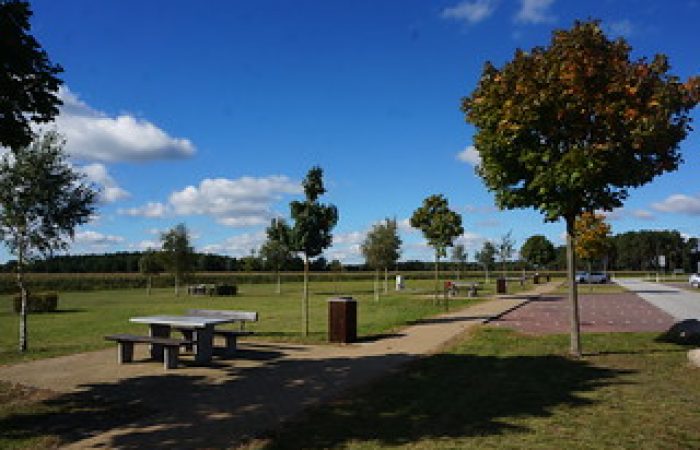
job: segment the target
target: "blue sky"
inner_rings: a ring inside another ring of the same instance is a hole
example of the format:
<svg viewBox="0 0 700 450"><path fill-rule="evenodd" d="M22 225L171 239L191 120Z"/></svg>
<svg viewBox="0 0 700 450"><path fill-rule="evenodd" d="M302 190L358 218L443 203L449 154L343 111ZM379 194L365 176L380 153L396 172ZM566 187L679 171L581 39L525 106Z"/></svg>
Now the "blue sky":
<svg viewBox="0 0 700 450"><path fill-rule="evenodd" d="M518 49L548 44L552 29L570 27L575 19L600 18L610 37L623 36L631 43L636 57L669 54L673 72L684 79L700 72L698 46L699 0L603 0L582 2L569 0L365 1L141 1L35 0L32 30L54 61L64 66L63 108L55 126L64 133L73 163L104 190L97 218L79 230L71 253L136 250L158 245L159 233L183 221L191 229L197 250L240 256L259 246L271 216L288 216L290 200L300 198L300 182L311 165L323 166L328 192L323 201L336 204L340 213L335 242L325 257L360 262L358 244L372 224L388 216L403 222L404 259L431 258L419 233L410 230L405 221L428 194L443 193L463 218L466 234L458 240L467 245L470 258L486 239L497 240L511 229L519 247L531 234L542 233L561 245L563 224L545 224L535 210L496 211L492 196L474 173L475 156L470 149L473 131L459 110L460 98L471 93L487 59L500 66ZM696 237L700 223L699 130L680 145L686 161L680 170L633 192L623 209L610 214L614 233L638 229L675 229Z"/></svg>

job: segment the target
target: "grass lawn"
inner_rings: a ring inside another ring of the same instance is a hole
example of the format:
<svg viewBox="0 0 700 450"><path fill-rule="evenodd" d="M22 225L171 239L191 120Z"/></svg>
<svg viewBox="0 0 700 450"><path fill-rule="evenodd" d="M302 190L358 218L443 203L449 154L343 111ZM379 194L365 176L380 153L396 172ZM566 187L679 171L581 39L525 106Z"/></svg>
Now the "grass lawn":
<svg viewBox="0 0 700 450"><path fill-rule="evenodd" d="M627 289L615 283L608 283L604 284L578 284L578 293L581 295L610 294L627 292ZM568 295L568 285L564 279L561 284L552 294L564 295Z"/></svg>
<svg viewBox="0 0 700 450"><path fill-rule="evenodd" d="M409 280L406 291L399 293L390 290L388 295L382 295L379 302L374 301L372 281L315 282L310 285L310 336L304 339L300 336L301 324L301 283L282 284L283 295L277 295L273 284L252 284L239 286L239 295L231 297L174 296L173 289L156 289L149 297L144 290L122 290L60 293L59 311L55 313L30 314L28 318L29 350L24 356L17 352L18 332L18 316L11 312L10 296L0 297L0 364L10 364L21 360L41 358L92 350L115 345L102 339L104 335L120 332L148 333L145 325L129 323L128 318L135 316L161 314L180 314L191 308L228 309L259 311L261 321L248 328L257 331L256 339L319 343L327 340L327 299L339 295L352 295L358 302L358 336L365 337L390 332L414 320L444 311L442 304L436 304L429 293L433 286L431 280ZM458 307L479 301L474 299L451 299L450 307ZM479 293L484 296L492 294L495 287L491 284ZM526 289L515 285L512 291Z"/></svg>
<svg viewBox="0 0 700 450"><path fill-rule="evenodd" d="M317 408L276 435L250 444L250 449L312 449L333 448L356 449L397 448L415 449L554 448L619 448L642 449L671 448L700 448L700 369L689 367L684 347L656 342L654 334L590 334L584 336L584 349L590 354L581 360L567 358L568 336L527 337L508 330L483 328L451 351L421 360L403 372L359 390L332 404Z"/></svg>

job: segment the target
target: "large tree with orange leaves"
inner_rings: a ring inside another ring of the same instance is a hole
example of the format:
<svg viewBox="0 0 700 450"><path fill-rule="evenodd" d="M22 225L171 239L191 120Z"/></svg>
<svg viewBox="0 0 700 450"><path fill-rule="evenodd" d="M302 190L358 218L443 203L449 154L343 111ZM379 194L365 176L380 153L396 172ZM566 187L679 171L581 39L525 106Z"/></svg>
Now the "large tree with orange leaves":
<svg viewBox="0 0 700 450"><path fill-rule="evenodd" d="M605 36L598 21L575 22L573 29L554 31L549 47L537 47L528 52L517 50L512 60L499 69L487 62L477 88L461 103L466 119L476 127L474 143L482 162L477 170L488 188L495 193L496 202L502 209L533 208L543 213L546 221L565 220L567 230L567 259L571 308L571 354L581 355L577 292L574 277L576 256L573 244L575 219L586 211L609 210L622 205L630 189L647 183L657 176L676 169L682 160L678 145L690 130L690 110L699 102L700 78L694 77L685 82L670 74L667 56L657 55L650 61L646 59L631 60L631 49L624 39L611 40Z"/></svg>

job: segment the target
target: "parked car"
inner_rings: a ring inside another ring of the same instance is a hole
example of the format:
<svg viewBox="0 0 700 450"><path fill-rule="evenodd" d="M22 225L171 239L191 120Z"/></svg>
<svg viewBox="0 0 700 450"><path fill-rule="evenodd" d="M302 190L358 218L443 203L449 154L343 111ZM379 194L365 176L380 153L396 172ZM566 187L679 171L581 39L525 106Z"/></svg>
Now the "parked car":
<svg viewBox="0 0 700 450"><path fill-rule="evenodd" d="M691 286L696 288L700 288L700 274L698 273L693 273L689 278L689 283Z"/></svg>
<svg viewBox="0 0 700 450"><path fill-rule="evenodd" d="M609 278L607 274L603 272L590 272L592 273L584 272L577 272L575 277L577 283L603 284L609 282Z"/></svg>

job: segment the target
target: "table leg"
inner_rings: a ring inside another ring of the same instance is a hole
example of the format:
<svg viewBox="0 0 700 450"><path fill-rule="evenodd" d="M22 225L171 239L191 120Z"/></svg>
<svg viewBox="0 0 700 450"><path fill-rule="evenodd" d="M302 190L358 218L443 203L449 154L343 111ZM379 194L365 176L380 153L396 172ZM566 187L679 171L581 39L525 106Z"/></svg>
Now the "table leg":
<svg viewBox="0 0 700 450"><path fill-rule="evenodd" d="M195 362L199 364L209 364L211 361L213 350L213 326L205 326L207 327L194 329L195 353Z"/></svg>
<svg viewBox="0 0 700 450"><path fill-rule="evenodd" d="M151 324L149 328L149 332L150 336L155 337L163 337L167 338L171 336L170 335L171 328L169 325ZM150 350L151 358L158 361L164 361L164 350L162 345L155 344L151 344Z"/></svg>

